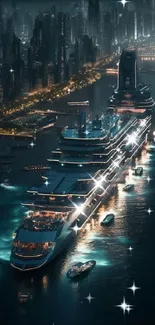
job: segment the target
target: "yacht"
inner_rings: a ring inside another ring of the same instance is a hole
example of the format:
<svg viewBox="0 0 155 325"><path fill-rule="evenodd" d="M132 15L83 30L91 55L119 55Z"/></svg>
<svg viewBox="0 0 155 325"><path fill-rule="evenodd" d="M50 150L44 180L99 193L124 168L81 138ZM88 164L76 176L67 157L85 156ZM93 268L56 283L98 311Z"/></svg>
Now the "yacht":
<svg viewBox="0 0 155 325"><path fill-rule="evenodd" d="M128 141L127 134L130 135L137 130L137 138L136 145L129 150L133 156L138 147L144 143L146 134L150 128L151 122L151 117L145 118L145 125L141 125L141 120L135 117L130 117L107 113L99 117L97 116L93 119L87 119L85 112L80 112L79 126L65 127L59 136L56 149L52 151L51 156L48 160L48 163L51 168L43 173L40 185L28 189L27 194L27 200L21 204L31 210L16 231L11 253L10 261L12 266L21 271L28 271L39 268L48 263L61 253L71 239L77 229L80 230L99 207L106 195L112 191L114 178L119 176L121 164L124 162L123 168L125 168L125 161L130 162L130 158L127 158L126 143Z"/></svg>
<svg viewBox="0 0 155 325"><path fill-rule="evenodd" d="M80 263L82 262L77 263L70 268L67 273L67 277L71 279L73 279L77 277L87 273L91 271L95 266L96 265L96 261L95 260L91 260L84 263Z"/></svg>
<svg viewBox="0 0 155 325"><path fill-rule="evenodd" d="M114 220L115 215L111 213L112 214L107 214L105 218L102 220L101 225L103 226L110 225Z"/></svg>
<svg viewBox="0 0 155 325"><path fill-rule="evenodd" d="M127 192L135 190L134 189L134 184L128 184L122 189Z"/></svg>

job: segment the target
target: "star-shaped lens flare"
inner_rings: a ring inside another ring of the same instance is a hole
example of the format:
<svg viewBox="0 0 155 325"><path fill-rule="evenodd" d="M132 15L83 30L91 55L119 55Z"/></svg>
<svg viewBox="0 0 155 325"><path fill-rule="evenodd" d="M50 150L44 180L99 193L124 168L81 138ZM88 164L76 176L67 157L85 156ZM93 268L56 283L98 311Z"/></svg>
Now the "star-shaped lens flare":
<svg viewBox="0 0 155 325"><path fill-rule="evenodd" d="M132 306L132 305L127 304L125 300L125 298L124 296L123 301L120 305L116 305L116 307L118 307L122 309L123 311L123 313L124 315L126 311L131 312L129 311L133 309Z"/></svg>
<svg viewBox="0 0 155 325"><path fill-rule="evenodd" d="M148 174L147 181L148 183L153 179L149 177L149 176Z"/></svg>
<svg viewBox="0 0 155 325"><path fill-rule="evenodd" d="M128 248L130 252L134 249L130 246L129 248Z"/></svg>
<svg viewBox="0 0 155 325"><path fill-rule="evenodd" d="M149 215L154 211L150 209L150 206L147 211Z"/></svg>
<svg viewBox="0 0 155 325"><path fill-rule="evenodd" d="M134 295L136 291L136 290L141 289L140 287L136 287L135 282L133 282L132 286L127 289L133 290L132 291Z"/></svg>
<svg viewBox="0 0 155 325"><path fill-rule="evenodd" d="M35 145L33 141L30 143L31 148L32 146L32 149Z"/></svg>
<svg viewBox="0 0 155 325"><path fill-rule="evenodd" d="M80 229L77 224L73 227L71 228L75 231L76 235L77 235L77 234Z"/></svg>
<svg viewBox="0 0 155 325"><path fill-rule="evenodd" d="M89 302L89 304L92 302L90 301L96 298L94 296L93 298L89 292L89 295L86 297L84 298L87 299Z"/></svg>
<svg viewBox="0 0 155 325"><path fill-rule="evenodd" d="M122 0L118 2L122 3L124 9L125 5L130 1Z"/></svg>
<svg viewBox="0 0 155 325"><path fill-rule="evenodd" d="M130 135L127 135L128 139L127 141L127 145L133 144L131 145L137 144L136 141L137 134L135 133L134 133Z"/></svg>

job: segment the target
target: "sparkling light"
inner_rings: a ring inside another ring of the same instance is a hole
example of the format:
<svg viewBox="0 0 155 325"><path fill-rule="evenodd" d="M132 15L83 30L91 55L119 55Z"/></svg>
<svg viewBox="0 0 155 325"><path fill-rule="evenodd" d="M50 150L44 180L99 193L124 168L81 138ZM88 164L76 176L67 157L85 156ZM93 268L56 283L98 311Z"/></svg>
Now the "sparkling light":
<svg viewBox="0 0 155 325"><path fill-rule="evenodd" d="M94 180L95 182L95 186L96 188L100 188L103 189L102 184L101 186L102 182L102 178L101 180Z"/></svg>
<svg viewBox="0 0 155 325"><path fill-rule="evenodd" d="M113 162L113 163L115 167L119 167L119 163L116 161Z"/></svg>
<svg viewBox="0 0 155 325"><path fill-rule="evenodd" d="M116 305L116 307L118 307L122 309L124 314L125 314L126 311L130 312L132 305L127 304L125 300L125 296L123 299L123 301L120 305Z"/></svg>
<svg viewBox="0 0 155 325"><path fill-rule="evenodd" d="M134 249L130 246L129 248L128 248L130 252Z"/></svg>
<svg viewBox="0 0 155 325"><path fill-rule="evenodd" d="M149 209L147 211L149 215L154 211L150 209L150 206Z"/></svg>
<svg viewBox="0 0 155 325"><path fill-rule="evenodd" d="M49 184L49 183L46 179L45 185L48 186Z"/></svg>
<svg viewBox="0 0 155 325"><path fill-rule="evenodd" d="M89 295L86 297L84 298L87 299L89 302L89 304L92 302L90 301L96 298L94 296L93 298L89 292Z"/></svg>
<svg viewBox="0 0 155 325"><path fill-rule="evenodd" d="M118 2L122 3L124 9L125 5L130 1L122 0Z"/></svg>
<svg viewBox="0 0 155 325"><path fill-rule="evenodd" d="M84 215L83 207L82 203L80 206L78 206L75 204L74 204L76 208L76 210L79 214L83 214Z"/></svg>
<svg viewBox="0 0 155 325"><path fill-rule="evenodd" d="M33 148L35 146L34 142L31 142L30 146Z"/></svg>
<svg viewBox="0 0 155 325"><path fill-rule="evenodd" d="M136 138L137 134L136 133L132 133L134 134L128 135L128 138L127 145L133 144L131 145L136 144L138 144L136 142Z"/></svg>
<svg viewBox="0 0 155 325"><path fill-rule="evenodd" d="M133 290L132 291L134 295L136 291L136 290L141 289L140 287L136 287L135 282L133 282L133 285L127 289Z"/></svg>
<svg viewBox="0 0 155 325"><path fill-rule="evenodd" d="M80 229L77 224L73 227L71 228L75 231L76 235Z"/></svg>
<svg viewBox="0 0 155 325"><path fill-rule="evenodd" d="M15 72L14 71L11 67L10 72L11 73Z"/></svg>
<svg viewBox="0 0 155 325"><path fill-rule="evenodd" d="M148 176L147 179L148 183L153 179Z"/></svg>
<svg viewBox="0 0 155 325"><path fill-rule="evenodd" d="M140 123L141 128L142 127L146 125L146 120L142 120Z"/></svg>

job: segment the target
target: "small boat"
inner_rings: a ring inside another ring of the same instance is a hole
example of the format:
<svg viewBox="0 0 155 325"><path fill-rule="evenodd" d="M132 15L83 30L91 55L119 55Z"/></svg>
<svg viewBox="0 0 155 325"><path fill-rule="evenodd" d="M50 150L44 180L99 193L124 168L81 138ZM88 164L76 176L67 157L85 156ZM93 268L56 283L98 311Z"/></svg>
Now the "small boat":
<svg viewBox="0 0 155 325"><path fill-rule="evenodd" d="M52 168L48 166L38 165L31 165L33 166L28 166L24 167L24 171L31 171L29 172L34 171L42 171L51 169Z"/></svg>
<svg viewBox="0 0 155 325"><path fill-rule="evenodd" d="M69 269L67 273L67 277L73 279L83 274L85 274L91 271L94 266L96 265L96 261L95 260L92 260L88 261L84 263L80 262L74 265Z"/></svg>
<svg viewBox="0 0 155 325"><path fill-rule="evenodd" d="M128 191L126 192L131 191L134 189L134 184L127 184L123 189L123 191Z"/></svg>
<svg viewBox="0 0 155 325"><path fill-rule="evenodd" d="M20 303L25 303L29 300L32 300L32 294L30 293L24 293L20 292L19 295L19 299Z"/></svg>
<svg viewBox="0 0 155 325"><path fill-rule="evenodd" d="M4 182L0 184L1 187L4 188L8 188L12 187L12 186L7 178L5 181L4 179Z"/></svg>
<svg viewBox="0 0 155 325"><path fill-rule="evenodd" d="M111 213L112 214L107 214L105 218L102 220L101 225L102 226L106 225L110 225L114 220L115 215Z"/></svg>
<svg viewBox="0 0 155 325"><path fill-rule="evenodd" d="M135 170L135 175L137 176L141 176L143 173L143 167L137 167Z"/></svg>

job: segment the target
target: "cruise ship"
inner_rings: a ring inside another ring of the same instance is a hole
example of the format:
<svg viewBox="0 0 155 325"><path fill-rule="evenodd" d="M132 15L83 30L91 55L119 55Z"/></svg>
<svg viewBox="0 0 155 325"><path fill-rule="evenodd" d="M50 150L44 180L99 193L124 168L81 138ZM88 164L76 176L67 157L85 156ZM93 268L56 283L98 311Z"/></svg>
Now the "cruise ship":
<svg viewBox="0 0 155 325"><path fill-rule="evenodd" d="M141 115L144 117L148 115L148 113L152 114L152 111L155 105L155 102L151 95L151 90L149 85L143 83L139 83L138 64L138 60L136 51L127 50L123 50L118 65L119 65L117 81L117 87L110 98L109 103L109 110L110 110L116 113L133 113L137 115Z"/></svg>
<svg viewBox="0 0 155 325"><path fill-rule="evenodd" d="M120 166L128 162L142 146L145 141L151 125L151 117L149 116L142 120L134 116L129 118L125 115L112 114L108 112L100 117L97 116L91 119L87 119L86 112L81 112L78 127L67 127L61 132L56 150L52 151L47 163L51 168L42 175L42 182L38 187L34 187L28 190L28 200L22 204L29 209L28 213L15 233L15 237L13 242L10 261L12 266L17 269L23 271L28 271L40 268L55 258L64 248L67 242L76 231L80 231L85 224L102 203L104 198L112 189L115 178L120 172Z"/></svg>

